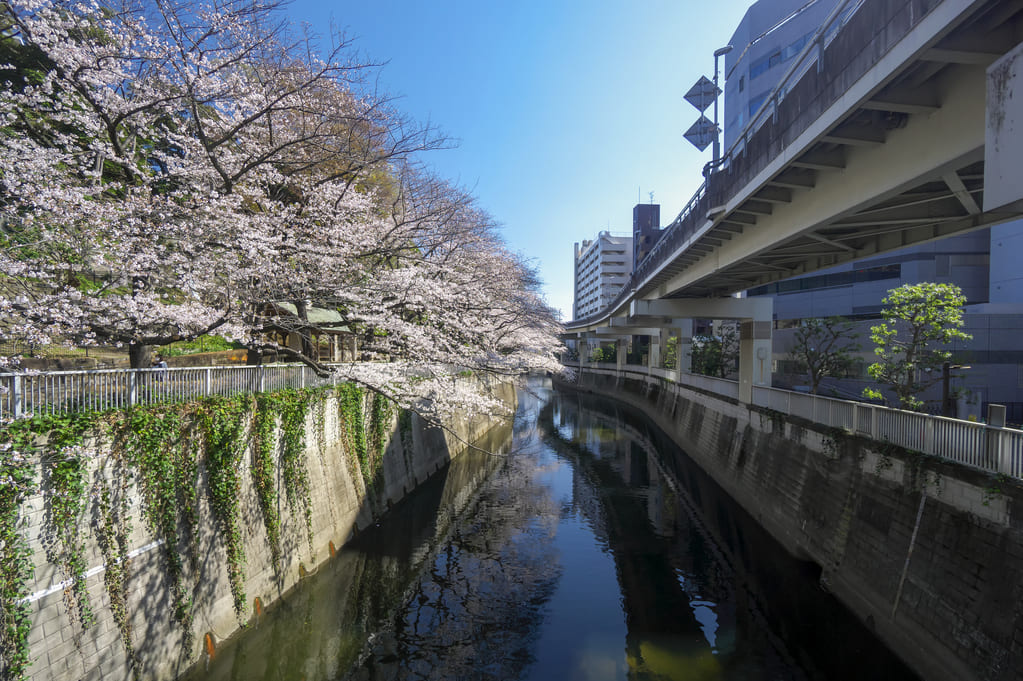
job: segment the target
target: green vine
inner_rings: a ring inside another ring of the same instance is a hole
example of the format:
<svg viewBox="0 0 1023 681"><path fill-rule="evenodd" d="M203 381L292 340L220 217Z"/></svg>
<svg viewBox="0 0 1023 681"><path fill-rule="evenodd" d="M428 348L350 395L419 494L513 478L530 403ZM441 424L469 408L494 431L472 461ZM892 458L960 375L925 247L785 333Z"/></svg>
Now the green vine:
<svg viewBox="0 0 1023 681"><path fill-rule="evenodd" d="M879 476L885 471L889 470L894 466L893 455L899 448L895 445L889 442L885 441L877 448L878 459L875 465L874 473Z"/></svg>
<svg viewBox="0 0 1023 681"><path fill-rule="evenodd" d="M183 420L180 411L173 407L157 407L129 411L121 425L121 438L126 457L136 471L138 485L143 497L143 515L151 532L162 541L161 549L166 565L170 584L174 618L182 628L188 646L192 640L192 611L189 590L184 581L184 561L178 549L181 537L179 530L181 518L190 541L195 537L197 518L195 485L197 477L197 468L191 448L183 445ZM191 559L194 567L198 560L193 549Z"/></svg>
<svg viewBox="0 0 1023 681"><path fill-rule="evenodd" d="M388 442L388 430L393 412L391 400L381 394L375 393L373 397L370 426L371 434L370 452L371 452L374 466L379 467Z"/></svg>
<svg viewBox="0 0 1023 681"><path fill-rule="evenodd" d="M983 492L983 499L982 504L987 507L996 499L1000 498L1003 494L1003 487L1007 486L1011 482L1011 478L1006 473L998 473L994 478L991 485L985 488Z"/></svg>
<svg viewBox="0 0 1023 681"><path fill-rule="evenodd" d="M276 470L275 454L277 449L277 442L275 435L276 418L270 402L271 394L262 394L257 397L257 411L255 419L254 444L254 456L252 474L275 573L279 578L282 561L280 536L281 528L280 516L277 505Z"/></svg>
<svg viewBox="0 0 1023 681"><path fill-rule="evenodd" d="M48 559L61 568L71 587L65 590L65 602L69 615L80 623L83 628L88 628L95 620L88 594L86 575L85 544L79 526L87 502L86 485L87 462L83 453L77 449L84 439L85 433L95 425L98 415L92 412L78 414L45 416L37 420L31 427L48 433L50 452L43 461L49 489L47 511L50 535L44 542Z"/></svg>
<svg viewBox="0 0 1023 681"><path fill-rule="evenodd" d="M398 424L400 440L403 450L407 452L411 451L413 445L412 420L412 416L411 411L404 409L399 412Z"/></svg>
<svg viewBox="0 0 1023 681"><path fill-rule="evenodd" d="M325 422L326 422L326 389L316 391L319 396L319 398L314 416L314 429L317 440L317 454L322 458L327 446Z"/></svg>
<svg viewBox="0 0 1023 681"><path fill-rule="evenodd" d="M94 617L88 595L85 573L87 569L84 554L84 543L79 528L79 521L85 506L85 463L79 453L56 453L45 463L48 481L51 491L48 500L48 527L53 531L52 542L45 542L48 560L60 566L64 574L71 582L70 589L65 589L65 599L69 614L86 629L93 623Z"/></svg>
<svg viewBox="0 0 1023 681"><path fill-rule="evenodd" d="M227 398L207 398L201 405L197 414L203 427L208 481L208 495L213 514L224 537L228 563L228 575L237 616L241 621L246 609L246 599L244 583L244 565L245 559L240 522L240 472L243 453L246 448L244 415L248 410L251 398L247 396Z"/></svg>
<svg viewBox="0 0 1023 681"><path fill-rule="evenodd" d="M141 665L134 647L131 626L127 608L128 594L126 582L130 572L127 539L129 533L127 496L125 477L121 476L122 484L116 495L110 485L101 480L97 482L94 497L96 510L99 517L96 536L105 563L104 582L110 601L110 609L118 628L127 659L132 670L133 678L137 681L141 680Z"/></svg>
<svg viewBox="0 0 1023 681"><path fill-rule="evenodd" d="M312 517L311 492L308 468L305 457L306 417L310 404L315 396L322 397L322 390L316 389L301 390L288 389L275 393L257 397L257 464L254 468L254 475L258 474L256 481L260 504L275 566L279 566L280 554L280 520L276 504L276 493L273 482L273 467L272 454L275 448L279 451L281 474L289 507L293 511L301 509L305 521L308 546L312 549ZM275 419L279 414L280 420L279 448L273 434ZM322 418L317 421L322 432Z"/></svg>
<svg viewBox="0 0 1023 681"><path fill-rule="evenodd" d="M369 467L363 410L364 400L364 394L361 388L352 384L344 384L338 387L338 406L345 449L351 456L353 454L364 479L368 479L367 474Z"/></svg>
<svg viewBox="0 0 1023 681"><path fill-rule="evenodd" d="M822 452L828 457L833 459L838 458L840 451L840 445L849 441L853 436L852 432L842 427L830 427L825 429L825 434L821 440Z"/></svg>
<svg viewBox="0 0 1023 681"><path fill-rule="evenodd" d="M23 430L13 432L6 427L0 434L0 677L10 679L23 679L29 663L28 637L31 627L31 605L25 600L28 595L28 583L34 573L28 541L19 530L22 504L35 490L31 463L25 452L30 445L26 440L32 433Z"/></svg>
<svg viewBox="0 0 1023 681"><path fill-rule="evenodd" d="M33 573L32 550L20 527L26 501L35 491L35 465L42 464L46 518L44 542L48 558L62 569L70 585L65 593L72 618L87 627L95 619L87 593L83 515L91 508L91 526L105 565L103 577L113 616L135 680L141 677L141 665L133 643L128 594L130 517L129 506L132 480L141 498L140 512L148 530L160 543L175 619L183 631L186 650L193 644L193 607L187 567L197 577L200 570L198 547L200 463L204 464L210 508L225 545L233 602L240 620L245 610L244 568L245 562L240 505L241 475L245 454L252 445L252 473L275 566L281 566L281 527L276 476L280 475L290 509L303 511L310 548L312 544L312 513L310 475L305 454L307 416L319 397L313 418L320 455L326 450L324 389L288 390L254 397L214 398L185 404L142 407L126 411L37 417L13 421L0 427L0 678L23 679L30 661L28 642L31 608L26 600ZM375 396L367 434L364 391L346 384L338 389L342 436L368 482L372 466L381 461L393 408L384 397ZM87 433L103 422L114 440L108 470L97 470L90 497L87 476L92 463L80 446Z"/></svg>

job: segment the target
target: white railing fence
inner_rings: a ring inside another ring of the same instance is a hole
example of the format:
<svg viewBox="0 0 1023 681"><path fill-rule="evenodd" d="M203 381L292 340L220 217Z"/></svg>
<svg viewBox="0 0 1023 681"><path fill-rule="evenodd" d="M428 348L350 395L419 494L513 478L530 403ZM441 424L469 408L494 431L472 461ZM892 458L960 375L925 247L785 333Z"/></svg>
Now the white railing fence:
<svg viewBox="0 0 1023 681"><path fill-rule="evenodd" d="M124 369L13 374L0 374L0 418L20 417L31 414L51 414L90 410L102 410L189 400L209 396L229 396L244 393L319 386L333 383L334 379L317 377L314 371L305 365L219 366L218 367Z"/></svg>
<svg viewBox="0 0 1023 681"><path fill-rule="evenodd" d="M1016 477L1023 477L1023 430L990 426L985 424L833 398L771 388L754 387L754 404L787 414L804 418L826 426L839 428L879 441Z"/></svg>
<svg viewBox="0 0 1023 681"><path fill-rule="evenodd" d="M829 427L837 428L878 441L1018 478L1023 478L1023 430L993 426L974 422L895 409L888 407L773 388L754 386L752 404ZM612 364L602 364L597 373L643 379L660 378L669 380L684 388L694 388L734 399L738 398L738 382L695 374L682 374L681 381L676 381L675 373L630 365L621 369ZM591 368L583 365L583 372Z"/></svg>

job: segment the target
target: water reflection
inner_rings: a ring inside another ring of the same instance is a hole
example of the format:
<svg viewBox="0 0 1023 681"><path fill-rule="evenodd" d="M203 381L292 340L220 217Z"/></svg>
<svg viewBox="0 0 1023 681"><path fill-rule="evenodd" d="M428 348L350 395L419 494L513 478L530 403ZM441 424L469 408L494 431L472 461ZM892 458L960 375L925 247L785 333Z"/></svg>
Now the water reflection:
<svg viewBox="0 0 1023 681"><path fill-rule="evenodd" d="M664 679L683 681L910 679L914 678L830 597L818 588L814 569L789 558L681 452L639 414L599 399L534 384L532 392L521 393L507 458L478 457L475 472L452 470L410 496L381 526L365 533L214 665L208 679L399 679Z"/></svg>
<svg viewBox="0 0 1023 681"><path fill-rule="evenodd" d="M482 451L470 450L429 478L373 527L367 529L271 609L255 625L221 647L214 659L185 675L188 680L313 681L344 678L364 653L369 643L389 640L384 630L396 609L404 603L423 569L431 563L445 545L457 519L462 517L480 487L504 461L513 440L511 422L495 427L486 438L476 443Z"/></svg>

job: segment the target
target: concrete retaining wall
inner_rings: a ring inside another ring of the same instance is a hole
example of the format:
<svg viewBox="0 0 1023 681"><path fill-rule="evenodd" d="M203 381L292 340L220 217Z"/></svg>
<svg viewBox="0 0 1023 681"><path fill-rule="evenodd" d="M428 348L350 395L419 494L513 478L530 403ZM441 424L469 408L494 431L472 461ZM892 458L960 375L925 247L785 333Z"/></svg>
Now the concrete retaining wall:
<svg viewBox="0 0 1023 681"><path fill-rule="evenodd" d="M390 506L454 458L501 420L483 416L446 423L449 432L427 426L416 414L407 419L392 418L390 438L375 485L369 491L354 456L344 451L341 420L335 397L327 397L320 408L312 407L306 421L306 458L311 488L313 541L310 548L302 511L289 509L279 469L277 473L277 497L280 503L283 571L276 580L259 504L250 471L252 451L243 456L240 512L245 557L246 621L257 608L266 608L329 558L334 550L382 515ZM225 548L206 497L206 479L201 467L198 495L198 570L185 568L194 614L191 646L172 616L172 601L163 554L141 515L140 496L118 457L108 454L109 445L93 443L94 457L90 460L89 483L129 480L121 492L130 498L128 545L127 607L137 659L141 661L141 679L175 679L207 654L207 634L214 647L243 626L234 612ZM63 574L46 559L47 530L45 498L41 494L27 501L25 523L35 566L34 583L31 587L30 680L131 679L132 673L104 584L104 561L97 542L97 528L101 519L93 499L80 523L88 569L88 592L96 621L84 628L68 614L72 604ZM516 389L510 382L490 386L498 398L513 409ZM179 548L183 557L189 551L186 537Z"/></svg>
<svg viewBox="0 0 1023 681"><path fill-rule="evenodd" d="M927 681L1023 680L1023 487L1019 482L841 433L680 386L657 378L629 379L583 371L577 387L620 400L644 411L701 467L794 556L820 566L822 587L830 590Z"/></svg>

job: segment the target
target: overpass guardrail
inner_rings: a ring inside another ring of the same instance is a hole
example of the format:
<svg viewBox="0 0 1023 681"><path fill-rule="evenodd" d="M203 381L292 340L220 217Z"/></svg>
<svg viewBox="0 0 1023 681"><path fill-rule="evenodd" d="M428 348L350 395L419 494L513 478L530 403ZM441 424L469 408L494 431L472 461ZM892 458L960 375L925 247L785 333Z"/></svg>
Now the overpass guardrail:
<svg viewBox="0 0 1023 681"><path fill-rule="evenodd" d="M874 440L1016 478L1023 478L1023 430L897 409L889 407L768 387L753 386L753 405ZM683 374L680 382L675 371L628 364L620 370L615 364L601 363L582 366L579 370L645 380L660 379L683 388L692 388L736 400L739 394L737 381L695 374Z"/></svg>

